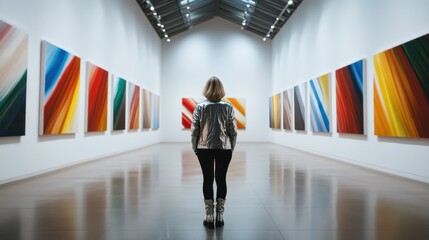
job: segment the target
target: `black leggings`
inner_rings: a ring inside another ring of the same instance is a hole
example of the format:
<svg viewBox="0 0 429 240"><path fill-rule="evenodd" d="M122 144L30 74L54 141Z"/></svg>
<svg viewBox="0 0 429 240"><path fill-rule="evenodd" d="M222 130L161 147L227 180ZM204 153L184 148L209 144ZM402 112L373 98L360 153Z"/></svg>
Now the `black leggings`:
<svg viewBox="0 0 429 240"><path fill-rule="evenodd" d="M214 178L216 179L217 191L217 198L221 198L225 199L227 191L226 178L228 167L232 157L232 150L204 149L198 149L198 154L197 154L201 167L203 174L203 193L205 199L214 199L213 184Z"/></svg>

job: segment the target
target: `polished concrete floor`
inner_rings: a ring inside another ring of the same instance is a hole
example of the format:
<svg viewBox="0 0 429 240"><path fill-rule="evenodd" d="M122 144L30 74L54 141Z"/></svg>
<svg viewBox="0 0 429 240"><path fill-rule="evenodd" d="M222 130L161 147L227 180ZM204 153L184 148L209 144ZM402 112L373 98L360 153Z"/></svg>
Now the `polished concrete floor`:
<svg viewBox="0 0 429 240"><path fill-rule="evenodd" d="M201 185L202 177L198 162L190 148L190 144L178 143L163 143L66 169L21 182L0 187L0 239L66 239L198 239L266 240L271 239L353 239L406 239L429 239L429 185L382 174L280 146L266 143L255 143L239 144L233 157L227 177L228 191L225 213L225 227L209 231L201 224L204 215Z"/></svg>

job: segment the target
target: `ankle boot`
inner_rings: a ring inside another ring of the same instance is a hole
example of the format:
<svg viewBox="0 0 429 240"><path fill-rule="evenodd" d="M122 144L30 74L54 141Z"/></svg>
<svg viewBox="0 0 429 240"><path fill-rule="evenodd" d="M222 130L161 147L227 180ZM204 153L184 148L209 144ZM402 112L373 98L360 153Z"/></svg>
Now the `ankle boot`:
<svg viewBox="0 0 429 240"><path fill-rule="evenodd" d="M216 207L216 227L220 227L224 226L224 221L223 217L224 211L224 205L226 200L221 198L217 198L216 201L217 202Z"/></svg>
<svg viewBox="0 0 429 240"><path fill-rule="evenodd" d="M205 208L206 216L204 221L203 222L204 226L206 226L210 229L214 229L214 201L212 200L204 200L205 204Z"/></svg>

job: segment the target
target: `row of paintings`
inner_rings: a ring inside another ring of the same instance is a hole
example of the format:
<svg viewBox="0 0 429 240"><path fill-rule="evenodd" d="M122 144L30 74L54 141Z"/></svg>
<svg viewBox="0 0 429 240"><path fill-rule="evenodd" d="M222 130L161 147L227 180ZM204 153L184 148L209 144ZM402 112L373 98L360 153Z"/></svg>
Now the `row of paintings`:
<svg viewBox="0 0 429 240"><path fill-rule="evenodd" d="M74 55L44 40L42 44L39 118L39 135L62 134L71 134L76 133L78 121L79 89L81 76L81 59ZM0 20L0 47L1 51L0 60L0 137L9 136L20 136L25 135L26 94L28 59L28 34ZM126 129L125 110L129 111L128 129L139 129L139 125L144 129L159 129L159 107L160 97L145 89L142 88L128 81L128 93L126 93L127 81L117 76L112 76L112 130L122 130ZM89 62L87 62L87 71L86 132L101 132L107 130L107 118L109 73L105 70ZM140 113L143 109L142 119L140 121ZM128 106L126 103L128 95Z"/></svg>
<svg viewBox="0 0 429 240"><path fill-rule="evenodd" d="M374 79L373 83L374 95L374 117L375 135L380 136L398 137L429 138L429 33L408 42L374 55ZM332 132L331 125L331 93L329 89L332 74L329 73L270 97L269 102L269 111L270 127L275 129L298 130L306 131L306 100L307 83L310 93L310 124L312 132ZM360 60L335 71L336 85L335 84L336 96L337 133L365 134L364 123L364 106L363 101L364 89L363 85L364 69L364 60ZM283 124L280 123L283 114Z"/></svg>
<svg viewBox="0 0 429 240"><path fill-rule="evenodd" d="M246 129L246 118L245 99L242 98L226 97L221 100L231 103L233 107L235 114L235 121L237 125L237 128L242 130ZM192 116L195 108L197 104L205 100L204 98L182 98L182 129L190 129L192 124Z"/></svg>

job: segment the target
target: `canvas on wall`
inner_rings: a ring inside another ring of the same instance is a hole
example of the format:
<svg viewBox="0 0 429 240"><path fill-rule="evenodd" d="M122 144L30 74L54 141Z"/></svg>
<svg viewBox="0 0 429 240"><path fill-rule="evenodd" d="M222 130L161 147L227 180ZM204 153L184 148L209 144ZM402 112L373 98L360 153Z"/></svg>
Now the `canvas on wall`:
<svg viewBox="0 0 429 240"><path fill-rule="evenodd" d="M310 80L309 85L310 83L310 118L311 128L313 132L330 132L330 114L331 110L330 101L331 96L329 86L331 75L329 73L319 77L315 79Z"/></svg>
<svg viewBox="0 0 429 240"><path fill-rule="evenodd" d="M424 138L429 138L429 34L420 37L390 49L374 55L374 115L375 135L382 136Z"/></svg>
<svg viewBox="0 0 429 240"><path fill-rule="evenodd" d="M107 130L107 116L108 82L108 72L102 68L99 67L94 64L87 62L87 100L88 98L87 107L87 132L101 132Z"/></svg>
<svg viewBox="0 0 429 240"><path fill-rule="evenodd" d="M182 98L182 129L190 129L192 124L192 117L194 110L198 103L203 101L205 99L201 98Z"/></svg>
<svg viewBox="0 0 429 240"><path fill-rule="evenodd" d="M27 70L28 64L28 35L19 29L0 20L0 106L0 137L15 136L20 136L25 135L26 101Z"/></svg>
<svg viewBox="0 0 429 240"><path fill-rule="evenodd" d="M306 84L308 83L303 83L299 85L294 87L294 120L295 130L299 130L304 131L306 130L305 120L306 106Z"/></svg>
<svg viewBox="0 0 429 240"><path fill-rule="evenodd" d="M143 129L150 129L152 125L152 99L151 92L148 90L147 89L143 89L142 101L143 101L143 124L142 123Z"/></svg>
<svg viewBox="0 0 429 240"><path fill-rule="evenodd" d="M113 85L113 130L124 130L125 128L125 111L126 105L125 101L126 97L126 80L116 76L114 76Z"/></svg>
<svg viewBox="0 0 429 240"><path fill-rule="evenodd" d="M39 130L39 135L58 134L70 134L76 132L77 124L77 115L80 75L80 58L48 42L44 41L42 43L41 92L41 98Z"/></svg>
<svg viewBox="0 0 429 240"><path fill-rule="evenodd" d="M138 129L139 127L140 104L140 87L132 83L129 83L128 91L129 105L129 129L134 130Z"/></svg>
<svg viewBox="0 0 429 240"><path fill-rule="evenodd" d="M270 128L275 129L280 129L281 127L281 94L279 93L269 98L269 106Z"/></svg>
<svg viewBox="0 0 429 240"><path fill-rule="evenodd" d="M152 105L153 103L152 110L152 118L153 116L152 123L152 129L159 129L159 118L160 100L160 96L157 95L153 93L151 93L152 95Z"/></svg>
<svg viewBox="0 0 429 240"><path fill-rule="evenodd" d="M241 98L227 97L223 99L223 100L230 103L233 107L235 115L235 120L237 125L237 129L241 129L242 130L246 128L246 116L245 99Z"/></svg>
<svg viewBox="0 0 429 240"><path fill-rule="evenodd" d="M364 134L364 124L363 93L363 66L364 60L360 60L335 71L336 77L336 95L337 129L337 133L358 134Z"/></svg>
<svg viewBox="0 0 429 240"><path fill-rule="evenodd" d="M292 130L292 119L293 115L292 111L293 95L292 89L288 89L288 90L283 91L283 129L288 130Z"/></svg>

